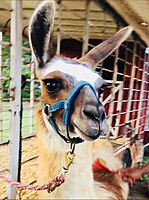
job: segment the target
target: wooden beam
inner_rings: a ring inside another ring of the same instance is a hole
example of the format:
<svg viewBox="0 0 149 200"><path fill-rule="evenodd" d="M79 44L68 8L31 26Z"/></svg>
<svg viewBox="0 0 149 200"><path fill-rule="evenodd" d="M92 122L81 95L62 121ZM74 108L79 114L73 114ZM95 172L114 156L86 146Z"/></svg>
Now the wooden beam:
<svg viewBox="0 0 149 200"><path fill-rule="evenodd" d="M97 0L98 3L100 3L100 5L104 3L105 4L110 8L108 9L112 9L112 12L116 12L111 14L116 16L116 15L120 18L122 23L126 25L128 25L127 24L132 26L137 34L139 35L140 39L144 41L148 46L149 44L149 36L148 38L149 32L148 27L142 26L142 23L143 21L139 15L133 9L133 8L128 5L127 1L117 0L107 0L103 1L101 0ZM118 20L117 21L118 23Z"/></svg>
<svg viewBox="0 0 149 200"><path fill-rule="evenodd" d="M11 3L12 10L11 15L11 53L10 51L11 64L10 75L11 79L10 90L11 108L11 112L10 133L10 149L9 154L10 152L9 167L9 178L15 181L17 181L18 177L18 173L19 153L20 133L20 120L21 100L21 63L22 43L22 1L20 0L14 1L12 0ZM9 184L8 187L7 194L7 198L10 199L16 199L16 188L13 186Z"/></svg>

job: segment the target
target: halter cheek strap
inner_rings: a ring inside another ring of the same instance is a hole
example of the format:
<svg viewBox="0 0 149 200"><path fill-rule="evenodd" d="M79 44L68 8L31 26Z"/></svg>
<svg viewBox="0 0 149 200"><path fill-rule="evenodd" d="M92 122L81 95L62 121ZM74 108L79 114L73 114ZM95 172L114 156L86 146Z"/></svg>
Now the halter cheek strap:
<svg viewBox="0 0 149 200"><path fill-rule="evenodd" d="M75 137L71 138L69 134L68 128L69 122L71 111L71 109L72 103L78 92L85 86L89 86L91 88L95 95L96 97L96 92L93 86L89 83L85 81L79 81L74 87L68 97L67 100L61 100L51 105L45 105L43 102L44 110L44 111L48 118L48 120L52 126L55 131L66 141L64 142L79 143L84 141L79 137ZM66 137L63 135L62 134L58 127L52 118L52 113L55 112L60 109L64 109L63 124L65 125L66 129L67 137Z"/></svg>

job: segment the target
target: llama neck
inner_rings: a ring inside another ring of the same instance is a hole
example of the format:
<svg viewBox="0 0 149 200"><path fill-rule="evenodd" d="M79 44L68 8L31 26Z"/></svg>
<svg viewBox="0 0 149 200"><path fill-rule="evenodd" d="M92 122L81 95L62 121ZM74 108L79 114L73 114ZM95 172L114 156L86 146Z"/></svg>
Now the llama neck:
<svg viewBox="0 0 149 200"><path fill-rule="evenodd" d="M70 166L68 173L66 175L66 179L64 183L58 188L53 192L49 194L46 191L44 197L53 198L72 198L70 197L79 198L87 198L91 197L91 198L95 197L94 194L93 182L92 167L91 144L90 142L84 142L76 145L75 152L76 156L74 162L75 163ZM41 129L42 131L42 135L38 133L39 151L39 180L40 184L46 184L62 171L62 169L65 164L65 152L69 149L69 145L66 143L51 129L50 130L42 127ZM44 136L44 141L43 139Z"/></svg>

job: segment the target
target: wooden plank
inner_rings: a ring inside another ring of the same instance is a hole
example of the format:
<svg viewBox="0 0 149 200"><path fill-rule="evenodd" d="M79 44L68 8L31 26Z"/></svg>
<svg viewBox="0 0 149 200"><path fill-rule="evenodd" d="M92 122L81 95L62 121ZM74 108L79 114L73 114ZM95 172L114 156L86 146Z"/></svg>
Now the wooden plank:
<svg viewBox="0 0 149 200"><path fill-rule="evenodd" d="M81 27L84 26L84 21L79 19L75 19L73 20L72 18L72 21L69 17L69 19L62 19L61 17L61 25L64 26L68 26L66 27L72 26L72 27L76 26L79 27L77 26ZM103 19L100 19L96 20L91 20L91 22L93 25L93 27L99 27L103 28L104 24L105 26L105 21L101 20ZM109 28L117 29L116 23L113 21L106 21L106 27ZM58 20L56 17L54 24L54 26L57 26L58 24Z"/></svg>
<svg viewBox="0 0 149 200"><path fill-rule="evenodd" d="M141 22L143 22L141 15L134 10L133 7L131 7L129 6L127 1L117 0L116 1L112 0L106 0L106 2L109 6L113 8L115 12L119 14L126 23L127 21L127 24L132 25L135 31L144 41L148 46L149 44L149 39L148 34L149 36L149 31L148 27L144 26L143 26ZM147 11L145 10L141 11L144 13L147 13ZM100 0L96 0L96 1L100 3ZM134 5L136 2L136 0L131 2L135 2ZM148 10L148 7L147 8Z"/></svg>
<svg viewBox="0 0 149 200"><path fill-rule="evenodd" d="M20 0L16 0L18 1L11 1L12 12L11 13L11 44L12 44L10 53L11 65L10 73L11 79L10 90L11 112L10 133L10 149L9 154L10 152L9 167L9 178L15 181L17 181L18 177L18 173L19 153L20 133L20 119L21 99L21 65L22 35L22 15L21 17L22 11L22 1ZM13 186L9 184L8 187L7 194L7 198L10 199L16 199L16 188Z"/></svg>

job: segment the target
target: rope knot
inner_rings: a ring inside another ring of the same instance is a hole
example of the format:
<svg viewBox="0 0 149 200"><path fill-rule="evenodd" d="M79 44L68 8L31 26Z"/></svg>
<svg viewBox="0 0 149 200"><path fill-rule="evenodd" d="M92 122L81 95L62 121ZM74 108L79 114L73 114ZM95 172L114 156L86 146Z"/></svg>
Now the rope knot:
<svg viewBox="0 0 149 200"><path fill-rule="evenodd" d="M50 182L47 186L48 193L52 192L53 191L63 183L64 183L65 179L65 177L62 173L61 175L57 176L51 181Z"/></svg>

